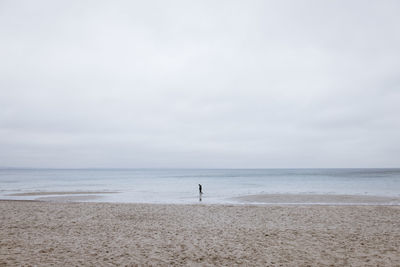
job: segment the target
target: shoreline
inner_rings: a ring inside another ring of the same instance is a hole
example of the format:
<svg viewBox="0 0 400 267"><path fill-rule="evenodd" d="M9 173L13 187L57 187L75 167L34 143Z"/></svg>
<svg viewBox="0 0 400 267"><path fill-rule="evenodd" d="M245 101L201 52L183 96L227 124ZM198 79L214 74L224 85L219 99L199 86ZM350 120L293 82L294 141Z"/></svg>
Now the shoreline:
<svg viewBox="0 0 400 267"><path fill-rule="evenodd" d="M75 195L80 194L84 195L93 194L109 194L120 193L116 191L38 191L37 192L33 192L15 193L5 195L7 196L38 196L57 195Z"/></svg>
<svg viewBox="0 0 400 267"><path fill-rule="evenodd" d="M206 203L202 202L190 203L168 203L134 202L117 202L95 201L97 199L101 199L101 197L91 196L83 196L82 198L78 197L71 198L67 197L67 198L62 197L58 198L48 198L26 199L1 199L0 197L0 202L26 202L43 203L66 204L101 204L130 205L171 206L215 206L238 207L308 207L306 206L313 207L400 207L400 204L396 203L395 204L381 203L300 203L302 202L294 203L280 203L282 202L270 203L257 202L239 203L230 202L222 203Z"/></svg>
<svg viewBox="0 0 400 267"><path fill-rule="evenodd" d="M348 205L352 206L357 205L382 205L395 206L400 205L400 197L394 196L353 195L337 194L300 194L296 193L272 194L265 194L260 194L246 195L216 199L211 197L209 203L207 197L203 199L202 204L231 205L320 205L337 205L339 206ZM51 192L41 191L36 192L14 193L0 196L1 200L31 200L55 202L96 202L97 199L99 203L120 203L153 204L183 204L196 204L198 199L194 198L184 201L179 201L179 199L171 199L164 202L146 202L140 201L134 198L132 200L124 199L124 201L112 199L113 196L124 192L116 191L53 191Z"/></svg>
<svg viewBox="0 0 400 267"><path fill-rule="evenodd" d="M171 206L217 206L240 207L287 207L300 206L304 207L308 206L313 207L313 206L330 207L349 207L353 206L358 207L369 207L367 206L376 207L384 206L391 207L400 207L400 204L374 203L304 203L300 202L296 203L290 203L278 202L274 203L254 202L248 202L238 203L234 202L214 203L197 202L193 203L163 203L141 202L122 202L92 201L86 201L85 195L81 201L78 196L70 201L69 197L66 201L64 197L56 198L58 197L51 198L23 199L4 199L0 198L0 202L24 202L43 203L66 204L99 204L122 205L138 205ZM95 197L92 199L100 199ZM92 197L94 196L86 196L88 197Z"/></svg>
<svg viewBox="0 0 400 267"><path fill-rule="evenodd" d="M353 205L400 205L400 197L383 196L361 195L352 195L330 194L256 194L252 195L241 196L232 198L232 200L236 200L246 204L267 204L272 205L276 204L287 205L295 205L299 204L306 205Z"/></svg>

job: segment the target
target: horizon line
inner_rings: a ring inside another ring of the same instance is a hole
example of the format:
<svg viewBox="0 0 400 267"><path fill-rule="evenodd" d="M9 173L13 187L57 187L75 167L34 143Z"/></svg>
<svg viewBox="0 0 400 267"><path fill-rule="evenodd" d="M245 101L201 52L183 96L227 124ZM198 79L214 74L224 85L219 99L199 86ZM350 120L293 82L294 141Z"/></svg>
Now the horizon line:
<svg viewBox="0 0 400 267"><path fill-rule="evenodd" d="M251 170L284 169L400 169L400 167L248 167L250 168L244 167L240 168L236 167L235 168L223 167L0 167L0 170Z"/></svg>

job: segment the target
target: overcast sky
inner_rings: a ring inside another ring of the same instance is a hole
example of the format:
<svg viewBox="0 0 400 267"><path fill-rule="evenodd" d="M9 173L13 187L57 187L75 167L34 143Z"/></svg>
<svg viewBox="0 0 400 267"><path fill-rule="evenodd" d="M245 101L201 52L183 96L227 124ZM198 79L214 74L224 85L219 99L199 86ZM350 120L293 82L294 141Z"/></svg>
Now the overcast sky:
<svg viewBox="0 0 400 267"><path fill-rule="evenodd" d="M0 167L151 167L248 168L317 167L400 167L400 1L181 1L0 1Z"/></svg>

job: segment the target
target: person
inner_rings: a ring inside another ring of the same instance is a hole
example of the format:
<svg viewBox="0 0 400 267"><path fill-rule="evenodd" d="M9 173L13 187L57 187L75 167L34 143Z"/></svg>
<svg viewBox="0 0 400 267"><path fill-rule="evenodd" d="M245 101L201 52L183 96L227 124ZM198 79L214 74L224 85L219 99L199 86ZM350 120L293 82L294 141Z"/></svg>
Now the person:
<svg viewBox="0 0 400 267"><path fill-rule="evenodd" d="M197 185L199 186L199 199L200 203L202 200L202 193L203 195L202 189L202 185L201 184Z"/></svg>

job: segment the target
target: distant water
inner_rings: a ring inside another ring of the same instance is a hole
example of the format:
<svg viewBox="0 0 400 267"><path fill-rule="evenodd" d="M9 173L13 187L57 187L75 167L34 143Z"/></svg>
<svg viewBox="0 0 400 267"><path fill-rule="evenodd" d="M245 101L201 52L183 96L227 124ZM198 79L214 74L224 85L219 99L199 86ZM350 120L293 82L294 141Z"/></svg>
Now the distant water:
<svg viewBox="0 0 400 267"><path fill-rule="evenodd" d="M230 203L230 198L243 195L276 193L281 194L337 194L383 196L400 197L400 169L0 169L0 199L36 199L38 196L7 196L12 193L66 191L116 191L120 193L104 194L102 198L94 201L117 202L152 203L198 203L198 184L203 184L203 203Z"/></svg>

